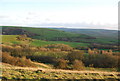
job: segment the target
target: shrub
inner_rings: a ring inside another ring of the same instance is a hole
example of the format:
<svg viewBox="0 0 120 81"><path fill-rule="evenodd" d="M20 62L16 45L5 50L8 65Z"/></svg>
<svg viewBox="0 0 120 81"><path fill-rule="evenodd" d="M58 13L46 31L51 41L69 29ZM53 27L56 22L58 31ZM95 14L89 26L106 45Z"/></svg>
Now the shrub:
<svg viewBox="0 0 120 81"><path fill-rule="evenodd" d="M33 56L32 54L31 56L27 56L27 58L31 58L31 60L39 62L46 63L55 64L56 62L56 58L48 56L35 55Z"/></svg>
<svg viewBox="0 0 120 81"><path fill-rule="evenodd" d="M62 51L70 51L74 49L68 45L62 44L51 44L49 45L44 46L47 48L56 48Z"/></svg>
<svg viewBox="0 0 120 81"><path fill-rule="evenodd" d="M67 65L68 61L64 59L59 59L55 67L61 69L67 69L68 63Z"/></svg>
<svg viewBox="0 0 120 81"><path fill-rule="evenodd" d="M21 58L17 57L15 57L11 56L8 52L3 52L2 55L2 62L7 63L12 65L25 67L30 66L35 67L35 66L29 58L28 60L25 56Z"/></svg>
<svg viewBox="0 0 120 81"><path fill-rule="evenodd" d="M89 54L85 56L84 60L83 60L85 65L88 66L92 64L93 64L93 67L104 68L113 68L117 67L118 63L118 61L117 56L110 55L104 54Z"/></svg>
<svg viewBox="0 0 120 81"><path fill-rule="evenodd" d="M70 52L67 56L68 60L71 62L73 62L75 60L82 60L83 58L84 51L80 50L74 50Z"/></svg>
<svg viewBox="0 0 120 81"><path fill-rule="evenodd" d="M73 69L78 70L83 70L85 68L83 62L79 60L75 60L74 62L73 60Z"/></svg>

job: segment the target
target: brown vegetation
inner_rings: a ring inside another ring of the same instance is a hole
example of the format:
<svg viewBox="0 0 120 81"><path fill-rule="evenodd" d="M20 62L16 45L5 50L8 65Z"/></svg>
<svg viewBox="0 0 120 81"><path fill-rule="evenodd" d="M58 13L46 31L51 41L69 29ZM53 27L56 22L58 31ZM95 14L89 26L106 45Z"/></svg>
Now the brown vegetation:
<svg viewBox="0 0 120 81"><path fill-rule="evenodd" d="M82 60L83 58L84 51L80 50L74 50L70 52L67 56L68 60L71 62L75 60Z"/></svg>
<svg viewBox="0 0 120 81"><path fill-rule="evenodd" d="M59 59L57 63L56 67L60 69L67 69L68 63L67 65L68 61L63 59Z"/></svg>
<svg viewBox="0 0 120 81"><path fill-rule="evenodd" d="M78 70L84 70L85 68L84 63L83 65L82 61L78 60L74 60L76 61L73 61L73 69Z"/></svg>
<svg viewBox="0 0 120 81"><path fill-rule="evenodd" d="M26 59L26 57L24 56L20 58L19 57L15 57L11 56L8 52L3 52L2 55L2 62L7 63L12 65L25 67L30 66L35 67L35 66L30 59Z"/></svg>
<svg viewBox="0 0 120 81"><path fill-rule="evenodd" d="M21 59L23 60L27 58L28 59L32 59L30 60L44 63L48 63L54 65L56 67L57 64L57 68L68 69L73 69L73 61L78 60L82 61L85 66L88 67L91 65L93 65L93 67L102 68L115 68L120 65L120 64L118 64L119 59L118 59L120 56L119 52L114 52L111 50L106 51L104 50L92 49L88 49L88 52L86 52L82 50L78 50L74 49L71 47L67 45L61 44L50 44L52 45L47 45L43 47L37 47L22 45L14 45L12 46L2 45L2 51L5 52L9 52L10 54L6 56L6 57L13 58L19 60L17 59ZM65 63L65 66L64 67L59 64L62 64L63 62L63 66ZM70 62L66 62L67 59ZM5 59L8 60L7 58ZM15 60L14 62L16 62ZM22 60L21 62L23 62ZM25 66L24 64L23 66Z"/></svg>

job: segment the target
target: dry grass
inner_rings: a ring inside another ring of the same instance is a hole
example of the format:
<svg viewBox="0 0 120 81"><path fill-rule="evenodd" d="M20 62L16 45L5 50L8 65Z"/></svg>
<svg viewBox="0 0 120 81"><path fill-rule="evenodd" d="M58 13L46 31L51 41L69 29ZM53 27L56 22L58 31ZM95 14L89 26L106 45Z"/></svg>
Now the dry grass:
<svg viewBox="0 0 120 81"><path fill-rule="evenodd" d="M36 67L38 68L32 67L21 67L10 65L11 64L2 63L2 69L3 73L2 77L6 78L7 79L42 79L40 78L49 79L108 79L106 78L120 79L120 76L117 76L118 74L120 75L120 73L118 72L113 72L97 71L87 71L83 70L85 71L70 70L53 69L44 68Z"/></svg>
<svg viewBox="0 0 120 81"><path fill-rule="evenodd" d="M31 70L35 71L38 70L43 70L45 72L59 72L72 73L81 73L85 74L83 73L91 74L89 73L93 74L91 73L105 74L107 75L112 74L116 74L114 75L118 74L116 75L120 74L120 72L109 72L105 71L107 72L103 71L89 71L84 70L82 71L72 70L68 70L56 69L51 69L53 68L49 69L48 69L37 67L23 67L13 66L9 64L3 63L2 62L3 67L1 68L6 69L18 69ZM38 64L42 65L41 64L50 68L49 66L46 65L41 63L36 63Z"/></svg>

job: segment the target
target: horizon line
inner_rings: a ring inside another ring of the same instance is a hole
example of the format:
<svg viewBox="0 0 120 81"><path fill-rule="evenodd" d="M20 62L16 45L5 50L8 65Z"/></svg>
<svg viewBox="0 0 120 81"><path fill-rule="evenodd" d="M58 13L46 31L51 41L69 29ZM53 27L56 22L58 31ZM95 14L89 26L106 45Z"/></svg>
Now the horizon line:
<svg viewBox="0 0 120 81"><path fill-rule="evenodd" d="M66 28L71 29L92 29L105 30L115 30L119 31L119 27L118 29L112 29L104 28L106 29L100 28L94 28L82 27L70 27L58 26L25 26L19 25L21 26L17 25L8 25L11 26L16 27L14 26L19 27L25 27L38 28L64 28L68 29ZM3 25L3 27L5 26L9 26L7 25ZM2 26L1 25L1 27L2 27Z"/></svg>

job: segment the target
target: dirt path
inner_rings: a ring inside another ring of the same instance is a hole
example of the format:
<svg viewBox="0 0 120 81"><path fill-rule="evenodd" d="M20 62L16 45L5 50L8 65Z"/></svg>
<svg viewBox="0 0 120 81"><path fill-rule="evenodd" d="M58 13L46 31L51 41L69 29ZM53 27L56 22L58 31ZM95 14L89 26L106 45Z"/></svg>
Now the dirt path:
<svg viewBox="0 0 120 81"><path fill-rule="evenodd" d="M51 67L45 64L41 63L33 62L34 64L42 66L47 68L51 68Z"/></svg>
<svg viewBox="0 0 120 81"><path fill-rule="evenodd" d="M108 75L113 74L117 74L118 75L119 74L120 76L120 72L112 72L98 71L80 71L72 70L68 70L54 69L49 69L41 68L27 67L18 67L16 66L12 67L11 65L11 67L7 65L7 68L6 66L4 67L3 65L2 69L17 69L30 70L35 71L39 70L43 72L58 72L71 73L87 73L85 74L94 73L104 74Z"/></svg>

